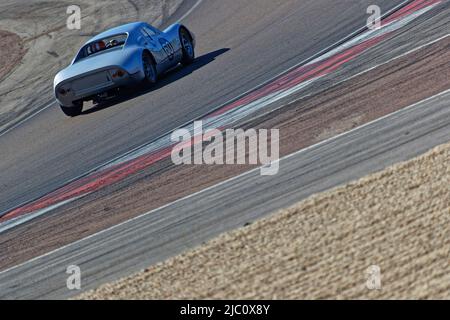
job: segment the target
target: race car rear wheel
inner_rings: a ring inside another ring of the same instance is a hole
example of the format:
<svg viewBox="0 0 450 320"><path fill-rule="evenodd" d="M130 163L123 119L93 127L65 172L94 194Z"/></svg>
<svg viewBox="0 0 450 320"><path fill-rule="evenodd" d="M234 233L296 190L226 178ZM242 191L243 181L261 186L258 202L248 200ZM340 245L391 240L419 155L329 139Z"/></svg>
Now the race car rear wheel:
<svg viewBox="0 0 450 320"><path fill-rule="evenodd" d="M195 51L192 39L189 33L186 29L182 28L180 30L180 41L182 46L182 50L183 56L181 62L183 65L187 65L193 62L195 58Z"/></svg>
<svg viewBox="0 0 450 320"><path fill-rule="evenodd" d="M145 50L142 56L142 60L144 75L144 82L149 84L153 84L157 82L157 72L155 64L150 54L146 51Z"/></svg>
<svg viewBox="0 0 450 320"><path fill-rule="evenodd" d="M66 116L73 117L80 115L82 112L83 106L83 102L81 101L76 101L78 102L74 102L74 106L72 107L65 107L61 105L60 104L61 109Z"/></svg>

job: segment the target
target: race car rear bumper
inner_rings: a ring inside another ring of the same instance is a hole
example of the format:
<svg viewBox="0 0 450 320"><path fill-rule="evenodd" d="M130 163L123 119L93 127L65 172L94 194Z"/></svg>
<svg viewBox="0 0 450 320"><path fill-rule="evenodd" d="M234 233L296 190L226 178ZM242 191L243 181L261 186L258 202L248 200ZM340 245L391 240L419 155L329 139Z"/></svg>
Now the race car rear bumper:
<svg viewBox="0 0 450 320"><path fill-rule="evenodd" d="M134 74L130 74L122 69L118 68L112 68L107 70L100 70L96 72L80 76L75 79L70 79L59 85L55 90L55 98L59 104L65 107L74 107L74 101L86 101L93 100L96 95L104 93L116 88L135 84L144 78L140 71ZM113 76L120 71L120 76Z"/></svg>

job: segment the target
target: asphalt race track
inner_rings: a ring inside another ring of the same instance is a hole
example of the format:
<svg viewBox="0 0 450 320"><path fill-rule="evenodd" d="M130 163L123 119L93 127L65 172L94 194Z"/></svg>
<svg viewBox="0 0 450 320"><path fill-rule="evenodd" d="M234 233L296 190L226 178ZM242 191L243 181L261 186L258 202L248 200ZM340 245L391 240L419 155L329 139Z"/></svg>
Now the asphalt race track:
<svg viewBox="0 0 450 320"><path fill-rule="evenodd" d="M446 107L450 98L450 91L414 105L385 118L380 119L311 148L280 160L280 173L273 177L260 175L259 169L251 171L224 183L181 200L83 240L0 274L0 299L58 299L70 297L75 292L67 290L65 270L69 264L75 264L83 270L83 290L94 288L101 284L135 272L199 244L227 230L241 226L277 209L288 206L310 195L381 169L385 166L414 157L426 151L431 147L447 142L450 135L450 109Z"/></svg>
<svg viewBox="0 0 450 320"><path fill-rule="evenodd" d="M195 32L197 39L197 61L188 68L171 72L151 91L140 92L130 99L102 109L86 110L84 114L72 119L66 118L55 104L0 137L0 169L2 173L0 184L0 214L47 194L74 178L104 163L204 115L339 41L366 24L366 9L372 1L296 0L260 0L238 1L205 0L201 2L187 1L166 25L188 14L182 22ZM83 271L83 291L131 273L191 248L225 231L238 227L314 194L415 156L447 141L450 134L450 111L448 107L449 91L436 96L280 160L280 175L265 177L254 170L109 229L0 273L0 299L29 298L66 298L75 294L67 290L65 268L70 264L77 264ZM378 1L384 12L404 1Z"/></svg>
<svg viewBox="0 0 450 320"><path fill-rule="evenodd" d="M222 104L249 90L340 40L365 25L367 17L366 10L371 1L295 0L268 1L264 0L232 1L209 0L203 2L183 21L197 36L197 61L193 66L167 76L155 90L145 93L128 101L72 119L66 118L55 104L6 134L0 137L0 149L2 153L0 164L1 179L0 184L0 214L29 201L44 195L72 179L107 161L201 116ZM384 11L404 1L378 1Z"/></svg>

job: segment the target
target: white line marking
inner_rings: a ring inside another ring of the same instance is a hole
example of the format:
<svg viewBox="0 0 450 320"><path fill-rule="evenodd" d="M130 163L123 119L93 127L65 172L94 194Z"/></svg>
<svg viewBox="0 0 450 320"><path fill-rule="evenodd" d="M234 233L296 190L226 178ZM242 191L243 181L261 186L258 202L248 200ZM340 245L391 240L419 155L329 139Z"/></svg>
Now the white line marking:
<svg viewBox="0 0 450 320"><path fill-rule="evenodd" d="M413 49L394 57L384 62L364 70L356 74L337 82L332 84L333 85L321 91L306 94L291 100L281 105L266 112L258 114L257 116L250 119L250 120L254 120L265 116L269 114L279 110L291 104L306 98L316 95L318 95L327 90L331 88L351 80L357 77L372 71L377 68L392 62L403 57L420 50L426 47L436 43L450 36L450 32L449 34L443 36L429 42Z"/></svg>
<svg viewBox="0 0 450 320"><path fill-rule="evenodd" d="M450 36L450 33L443 36L429 42L399 55L384 62L376 65L363 71L352 76L342 81L337 83L338 84L342 83L343 81L347 81L352 79L356 77L371 71L379 67L392 62L396 60L406 56L422 49L426 47L436 43Z"/></svg>
<svg viewBox="0 0 450 320"><path fill-rule="evenodd" d="M253 169L209 187L172 202L158 208L154 209L135 217L103 230L81 239L29 260L0 272L0 275L6 273L42 258L63 250L71 246L74 246L82 242L98 236L137 220L141 219L158 211L198 195L236 180L260 170L261 166ZM358 127L325 140L285 156L278 160L278 162L284 161L290 158L325 144L331 142L344 136L349 135L364 128L391 117L395 117L397 114L406 112L411 109L417 106L428 102L450 93L450 89L449 89L425 99L389 114L369 122Z"/></svg>
<svg viewBox="0 0 450 320"><path fill-rule="evenodd" d="M310 62L310 64L318 62L324 60L333 56L345 50L355 46L371 39L377 38L387 34L392 33L397 31L440 4L441 3L437 3L425 7L419 10L409 14L405 16L392 21L387 24L376 30L367 30L367 31L336 48L328 52L322 56Z"/></svg>
<svg viewBox="0 0 450 320"><path fill-rule="evenodd" d="M4 232L10 229L29 221L33 219L56 209L64 205L79 199L90 194L91 193L87 193L82 195L62 201L54 204L50 206L25 215L14 218L10 220L5 221L4 223L0 224L0 233Z"/></svg>
<svg viewBox="0 0 450 320"><path fill-rule="evenodd" d="M51 102L35 112L29 115L15 124L11 127L4 131L0 133L0 137L1 137L6 134L18 127L30 119L36 116L40 113L48 108L54 104L54 102Z"/></svg>
<svg viewBox="0 0 450 320"><path fill-rule="evenodd" d="M177 23L183 20L193 12L203 1L204 0L198 0L182 17L178 19Z"/></svg>

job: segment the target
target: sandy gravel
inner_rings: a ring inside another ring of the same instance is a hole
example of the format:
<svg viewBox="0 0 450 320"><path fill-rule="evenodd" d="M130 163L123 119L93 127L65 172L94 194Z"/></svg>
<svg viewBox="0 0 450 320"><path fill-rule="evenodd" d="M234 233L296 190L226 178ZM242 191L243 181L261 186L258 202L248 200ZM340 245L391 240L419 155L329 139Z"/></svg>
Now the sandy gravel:
<svg viewBox="0 0 450 320"><path fill-rule="evenodd" d="M325 193L319 194L275 214L248 227L225 234L197 249L178 256L135 275L84 294L79 297L85 299L119 299L128 298L172 299L231 298L246 299L285 298L290 299L307 298L450 298L449 254L450 250L450 143L433 150L425 155ZM381 290L370 290L366 288L367 275L365 270L372 265L378 265L381 269Z"/></svg>
<svg viewBox="0 0 450 320"><path fill-rule="evenodd" d="M5 31L0 30L0 37L2 44L0 47L0 81L8 75L21 60L25 52L23 45L22 39L17 35L13 33Z"/></svg>
<svg viewBox="0 0 450 320"><path fill-rule="evenodd" d="M80 30L70 30L65 26L68 16L66 12L68 6L75 3L68 1L44 0L34 0L26 1L26 6L22 1L8 0L2 0L0 4L0 31L0 39L7 31L9 36L20 37L22 43L18 42L19 52L13 47L6 49L4 45L0 50L0 130L12 121L18 121L22 117L38 109L52 101L53 76L61 69L69 64L79 47L91 37L108 28L127 22L142 20L158 25L175 12L183 0L139 0L127 1L107 0L95 1L83 0L76 3L81 9L82 18ZM7 73L1 69L8 63ZM16 66L11 73L11 66Z"/></svg>

